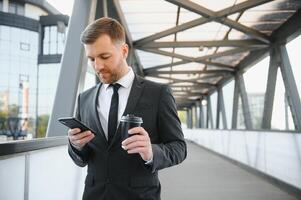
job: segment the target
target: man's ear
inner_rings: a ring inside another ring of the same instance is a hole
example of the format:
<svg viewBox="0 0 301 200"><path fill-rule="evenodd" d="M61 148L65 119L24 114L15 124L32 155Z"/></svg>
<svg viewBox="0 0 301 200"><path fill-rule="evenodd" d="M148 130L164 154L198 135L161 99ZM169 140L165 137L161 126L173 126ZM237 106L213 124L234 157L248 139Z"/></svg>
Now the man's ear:
<svg viewBox="0 0 301 200"><path fill-rule="evenodd" d="M127 44L125 42L122 46L122 51L123 57L125 60L128 56L129 48Z"/></svg>

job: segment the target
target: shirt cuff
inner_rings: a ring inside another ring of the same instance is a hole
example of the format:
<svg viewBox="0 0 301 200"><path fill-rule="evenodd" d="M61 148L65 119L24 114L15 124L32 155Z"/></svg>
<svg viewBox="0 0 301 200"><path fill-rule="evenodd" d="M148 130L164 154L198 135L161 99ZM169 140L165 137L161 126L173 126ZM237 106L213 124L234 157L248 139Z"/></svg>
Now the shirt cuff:
<svg viewBox="0 0 301 200"><path fill-rule="evenodd" d="M145 160L145 165L151 165L153 162L153 156L150 160L146 161Z"/></svg>

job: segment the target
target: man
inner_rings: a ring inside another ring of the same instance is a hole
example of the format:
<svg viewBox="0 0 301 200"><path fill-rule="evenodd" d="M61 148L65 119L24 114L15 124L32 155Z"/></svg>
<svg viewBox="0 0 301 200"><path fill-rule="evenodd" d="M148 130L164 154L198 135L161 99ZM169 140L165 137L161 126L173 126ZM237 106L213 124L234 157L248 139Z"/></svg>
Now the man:
<svg viewBox="0 0 301 200"><path fill-rule="evenodd" d="M186 157L186 146L176 110L174 99L168 86L152 82L144 79L135 74L127 64L128 46L125 42L125 33L123 28L116 20L109 18L101 18L89 25L81 35L81 41L84 45L87 57L99 78L101 83L79 95L76 117L96 132L89 131L83 132L79 129L71 129L68 133L70 142L69 149L69 154L76 164L82 167L88 164L88 173L85 181L84 200L100 200L104 199L111 200L159 200L161 188L158 178L158 170L181 163ZM132 114L143 118L142 127L133 128L129 130L130 137L121 142L121 132L117 125L123 115Z"/></svg>

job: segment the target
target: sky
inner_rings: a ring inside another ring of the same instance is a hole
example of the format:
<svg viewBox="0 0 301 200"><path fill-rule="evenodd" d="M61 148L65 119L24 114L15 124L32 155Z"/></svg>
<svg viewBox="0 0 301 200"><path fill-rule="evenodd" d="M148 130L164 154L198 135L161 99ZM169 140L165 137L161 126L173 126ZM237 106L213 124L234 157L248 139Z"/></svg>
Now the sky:
<svg viewBox="0 0 301 200"><path fill-rule="evenodd" d="M70 16L72 11L73 5L74 0L63 0L65 1L59 0L48 0L46 1L58 10L63 14L69 15Z"/></svg>

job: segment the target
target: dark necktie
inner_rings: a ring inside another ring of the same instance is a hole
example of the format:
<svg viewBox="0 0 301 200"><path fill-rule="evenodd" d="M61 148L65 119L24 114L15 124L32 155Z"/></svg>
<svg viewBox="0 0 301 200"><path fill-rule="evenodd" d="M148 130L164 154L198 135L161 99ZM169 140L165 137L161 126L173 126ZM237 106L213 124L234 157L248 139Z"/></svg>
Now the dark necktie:
<svg viewBox="0 0 301 200"><path fill-rule="evenodd" d="M117 128L118 112L119 97L118 93L118 89L119 89L121 85L117 83L115 84L110 84L110 87L113 87L113 91L114 91L111 99L111 103L110 108L108 120L108 143L111 144L113 138Z"/></svg>

